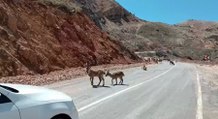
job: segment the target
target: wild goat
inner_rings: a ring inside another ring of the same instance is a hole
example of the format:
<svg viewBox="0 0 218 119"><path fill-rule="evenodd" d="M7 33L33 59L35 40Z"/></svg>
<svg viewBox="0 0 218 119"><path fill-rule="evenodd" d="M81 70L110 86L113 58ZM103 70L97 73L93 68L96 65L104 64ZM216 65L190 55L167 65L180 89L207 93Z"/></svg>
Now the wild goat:
<svg viewBox="0 0 218 119"><path fill-rule="evenodd" d="M111 84L114 85L113 82L113 80L116 80L116 84L117 86L117 81L118 77L120 80L119 84L123 84L123 79L124 73L122 71L116 72L112 74L108 71L107 70L106 76L110 76L112 79L111 80Z"/></svg>
<svg viewBox="0 0 218 119"><path fill-rule="evenodd" d="M171 63L169 64L175 65L175 64L172 60L168 61Z"/></svg>
<svg viewBox="0 0 218 119"><path fill-rule="evenodd" d="M147 68L144 64L142 68L142 69L146 71L147 69Z"/></svg>
<svg viewBox="0 0 218 119"><path fill-rule="evenodd" d="M105 72L101 70L96 70L98 71L91 70L91 65L90 67L87 63L86 67L86 71L88 75L90 78L91 85L93 86L93 83L94 77L98 77L99 78L99 82L97 86L99 86L103 80L103 82L102 86L104 86L105 84L104 76Z"/></svg>

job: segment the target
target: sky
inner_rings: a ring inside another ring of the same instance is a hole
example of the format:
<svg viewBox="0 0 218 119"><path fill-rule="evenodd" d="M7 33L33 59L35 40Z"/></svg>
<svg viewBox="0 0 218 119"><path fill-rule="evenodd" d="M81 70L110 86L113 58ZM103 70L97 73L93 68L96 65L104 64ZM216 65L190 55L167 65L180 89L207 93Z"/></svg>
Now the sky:
<svg viewBox="0 0 218 119"><path fill-rule="evenodd" d="M192 19L197 20L210 21L214 21L218 22L218 0L116 0L117 2L125 8L136 16L147 21L157 22L161 22L169 24L176 24L184 22Z"/></svg>

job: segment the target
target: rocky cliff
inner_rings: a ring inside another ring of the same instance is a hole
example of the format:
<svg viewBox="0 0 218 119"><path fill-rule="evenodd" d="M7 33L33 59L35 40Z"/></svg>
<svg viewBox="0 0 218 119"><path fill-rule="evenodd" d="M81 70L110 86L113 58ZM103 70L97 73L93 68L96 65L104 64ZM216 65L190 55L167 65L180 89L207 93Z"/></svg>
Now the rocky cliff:
<svg viewBox="0 0 218 119"><path fill-rule="evenodd" d="M85 62L89 61L94 65L113 63L130 63L139 59L116 41L109 37L107 33L102 31L84 12L77 3L71 0L21 0L1 0L0 3L0 65L0 76L11 76L23 74L33 74L37 73L42 74L57 70L73 67L83 66Z"/></svg>

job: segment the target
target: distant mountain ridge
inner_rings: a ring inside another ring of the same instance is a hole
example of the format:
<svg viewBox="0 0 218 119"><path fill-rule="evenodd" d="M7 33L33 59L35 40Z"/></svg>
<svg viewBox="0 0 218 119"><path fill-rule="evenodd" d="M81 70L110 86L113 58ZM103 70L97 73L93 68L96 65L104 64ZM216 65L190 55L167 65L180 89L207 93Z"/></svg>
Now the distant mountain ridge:
<svg viewBox="0 0 218 119"><path fill-rule="evenodd" d="M121 6L114 0L82 0L84 4L81 4L94 13L97 17L92 18L100 23L100 28L109 33L111 37L121 42L124 46L132 51L148 51L153 50L158 51L162 50L167 51L169 55L174 56L196 60L201 60L204 55L210 55L213 60L216 61L218 56L217 49L218 48L217 43L217 38L218 33L217 29L218 23L216 22L189 20L186 22L174 25L170 25L162 23L156 22L150 22L140 19L136 17ZM81 3L81 1L77 0L77 2ZM100 15L100 19L98 19Z"/></svg>

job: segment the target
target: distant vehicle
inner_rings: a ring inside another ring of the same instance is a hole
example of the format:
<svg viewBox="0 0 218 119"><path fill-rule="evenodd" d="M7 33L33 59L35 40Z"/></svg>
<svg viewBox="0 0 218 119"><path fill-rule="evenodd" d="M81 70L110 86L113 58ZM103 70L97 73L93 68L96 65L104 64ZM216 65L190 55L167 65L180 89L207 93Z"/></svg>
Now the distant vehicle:
<svg viewBox="0 0 218 119"><path fill-rule="evenodd" d="M3 119L78 119L78 113L72 99L68 96L60 92L49 89L48 89L41 87L24 85L12 84L0 84L0 118Z"/></svg>

